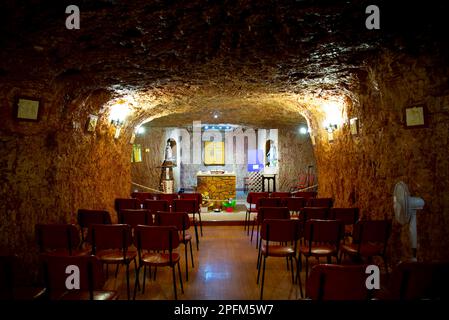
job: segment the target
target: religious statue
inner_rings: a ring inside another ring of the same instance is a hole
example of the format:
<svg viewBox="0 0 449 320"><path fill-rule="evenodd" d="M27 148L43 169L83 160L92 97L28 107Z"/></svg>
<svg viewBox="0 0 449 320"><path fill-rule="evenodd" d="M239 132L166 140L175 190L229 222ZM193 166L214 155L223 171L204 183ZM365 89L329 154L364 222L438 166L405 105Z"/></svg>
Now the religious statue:
<svg viewBox="0 0 449 320"><path fill-rule="evenodd" d="M173 160L173 156L172 149L170 143L170 141L167 141L167 144L165 150L165 161L171 161Z"/></svg>
<svg viewBox="0 0 449 320"><path fill-rule="evenodd" d="M268 153L267 154L268 166L271 167L276 167L277 157L276 147L275 147L273 143L271 144L270 145L270 149Z"/></svg>

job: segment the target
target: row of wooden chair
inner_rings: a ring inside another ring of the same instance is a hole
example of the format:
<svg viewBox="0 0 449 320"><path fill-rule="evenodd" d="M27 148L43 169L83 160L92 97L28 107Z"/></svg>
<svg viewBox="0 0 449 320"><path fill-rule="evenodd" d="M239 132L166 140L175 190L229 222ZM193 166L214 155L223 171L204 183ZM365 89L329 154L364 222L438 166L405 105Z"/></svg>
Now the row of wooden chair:
<svg viewBox="0 0 449 320"><path fill-rule="evenodd" d="M259 207L273 207L284 206L289 208L291 212L298 212L305 207L322 207L331 208L333 205L333 198L316 198L315 196L299 197L297 196L293 197L287 192L276 192L271 193L265 192L250 192L247 197L247 203L248 203L245 217L244 230L248 229L247 234L249 234L249 226L252 213L253 214L257 214Z"/></svg>
<svg viewBox="0 0 449 320"><path fill-rule="evenodd" d="M135 210L120 210L120 219L123 224L89 224L86 240L91 246L90 248L81 246L78 229L72 224L40 224L36 225L37 240L41 254L53 256L71 257L90 255L96 255L103 264L117 264L116 277L119 264L124 264L126 268L126 273L128 300L130 296L129 275L129 263L134 262L136 270L136 282L138 278L138 269L136 261L136 250L131 246L137 247L139 252L138 234L137 229L144 226L173 227L176 232L177 241L172 243L172 249L178 248L180 242L185 245L186 281L188 281L188 245L190 245L190 252L192 267L194 267L194 261L190 234L186 231L190 228L190 220L188 214L184 212L157 212L154 219L152 214L148 210L139 209ZM139 255L139 267L145 264L145 260ZM174 267L179 261L176 257L169 265ZM169 250L167 246L156 250ZM152 232L159 232L154 228ZM158 263L150 263L155 266ZM167 265L163 262L161 266Z"/></svg>
<svg viewBox="0 0 449 320"><path fill-rule="evenodd" d="M308 220L304 223L300 220L289 218L288 208L261 208L261 213L267 211L267 215L263 214L266 218L262 220L262 227L260 233L259 247L257 262L258 273L257 278L258 284L262 261L262 281L260 298L263 299L263 290L265 271L265 262L268 257L282 257L291 262L292 282L295 282L293 264L294 259L296 263L296 280L302 289L299 273L302 268L301 257L305 257L306 279L308 275L308 258L315 257L319 262L319 258L327 258L327 263L331 263L332 256L339 264L344 253L358 259L365 258L370 259L375 256L382 256L387 273L386 248L391 229L391 220L370 220L358 221L354 227L353 242L345 244L341 242L344 231L344 223L340 220L322 220L314 219Z"/></svg>
<svg viewBox="0 0 449 320"><path fill-rule="evenodd" d="M145 200L164 200L168 201L169 206L173 206L175 200L195 200L195 211L188 211L186 212L193 213L198 213L201 237L203 234L202 221L201 214L202 194L200 193L161 193L139 192L131 192L131 198L137 199L140 203L144 205L145 209ZM185 211L187 210L181 210L179 208L171 211ZM160 211L170 211L170 209L165 210L157 210ZM133 209L131 208L122 208L125 209Z"/></svg>

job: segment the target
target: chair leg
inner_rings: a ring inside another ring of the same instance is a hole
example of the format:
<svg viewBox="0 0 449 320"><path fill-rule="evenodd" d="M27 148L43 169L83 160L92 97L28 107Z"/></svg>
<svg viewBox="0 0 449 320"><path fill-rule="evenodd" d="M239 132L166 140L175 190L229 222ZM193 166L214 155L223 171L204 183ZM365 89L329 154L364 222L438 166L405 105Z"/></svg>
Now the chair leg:
<svg viewBox="0 0 449 320"><path fill-rule="evenodd" d="M154 273L153 281L157 280L156 279L157 270L157 266L155 266Z"/></svg>
<svg viewBox="0 0 449 320"><path fill-rule="evenodd" d="M189 241L190 253L191 258L192 268L194 268L194 261L193 254L192 245L192 241Z"/></svg>
<svg viewBox="0 0 449 320"><path fill-rule="evenodd" d="M119 268L119 264L116 265L115 278L117 278Z"/></svg>
<svg viewBox="0 0 449 320"><path fill-rule="evenodd" d="M248 211L246 211L245 213L244 228L244 232L246 230L247 222Z"/></svg>
<svg viewBox="0 0 449 320"><path fill-rule="evenodd" d="M194 225L195 235L196 241L197 251L199 251L199 241L198 230L197 225L194 221Z"/></svg>
<svg viewBox="0 0 449 320"><path fill-rule="evenodd" d="M187 248L187 243L184 243L185 249L185 260L186 276L186 283L188 280L188 255L187 251L188 247Z"/></svg>
<svg viewBox="0 0 449 320"><path fill-rule="evenodd" d="M289 259L290 261L290 265L292 280L293 285L295 282L294 275L293 260L292 256L291 255ZM287 264L288 266L288 263Z"/></svg>
<svg viewBox="0 0 449 320"><path fill-rule="evenodd" d="M256 248L258 248L258 243L260 235L259 224L257 224L257 228L256 241Z"/></svg>
<svg viewBox="0 0 449 320"><path fill-rule="evenodd" d="M263 300L263 296L264 282L265 273L266 265L266 256L264 256L263 263L262 279L261 288L260 296L260 300Z"/></svg>
<svg viewBox="0 0 449 320"><path fill-rule="evenodd" d="M177 294L176 279L175 271L174 266L171 267L172 271L173 284L174 292L174 297L176 301L177 299Z"/></svg>
<svg viewBox="0 0 449 320"><path fill-rule="evenodd" d="M306 262L306 280L308 276L308 258L307 255L305 258Z"/></svg>
<svg viewBox="0 0 449 320"><path fill-rule="evenodd" d="M140 267L138 268L136 268L136 276L134 289L133 296L133 300L135 300L136 296L137 286L138 280L139 282L139 277Z"/></svg>
<svg viewBox="0 0 449 320"><path fill-rule="evenodd" d="M203 232L202 223L201 213L198 213L199 218L200 230L201 237L203 236Z"/></svg>
<svg viewBox="0 0 449 320"><path fill-rule="evenodd" d="M183 294L184 292L182 278L181 270L179 261L178 263L178 273L180 281L181 291Z"/></svg>
<svg viewBox="0 0 449 320"><path fill-rule="evenodd" d="M254 229L255 225L255 221L254 220L252 227L251 236L250 241L252 244Z"/></svg>
<svg viewBox="0 0 449 320"><path fill-rule="evenodd" d="M261 245L259 245L258 254L257 265L257 267L258 271L260 269L261 255Z"/></svg>
<svg viewBox="0 0 449 320"><path fill-rule="evenodd" d="M144 265L143 279L142 290L142 294L146 293L145 292L145 288L146 276L146 272L147 266ZM149 266L150 272L151 270L151 266Z"/></svg>
<svg viewBox="0 0 449 320"><path fill-rule="evenodd" d="M296 278L298 279L296 279L298 284L300 288L300 294L301 298L305 296L303 296L302 283L300 273L299 267L300 267L299 259L295 258L297 257L292 257L296 260L296 265L297 273Z"/></svg>
<svg viewBox="0 0 449 320"><path fill-rule="evenodd" d="M134 260L135 270L135 275L137 282L137 286L139 290L140 288L140 282L138 276L137 269L138 271L136 258L132 259Z"/></svg>
<svg viewBox="0 0 449 320"><path fill-rule="evenodd" d="M130 294L129 279L129 265L130 264L126 263L126 274L127 290L127 297L129 301L130 299Z"/></svg>

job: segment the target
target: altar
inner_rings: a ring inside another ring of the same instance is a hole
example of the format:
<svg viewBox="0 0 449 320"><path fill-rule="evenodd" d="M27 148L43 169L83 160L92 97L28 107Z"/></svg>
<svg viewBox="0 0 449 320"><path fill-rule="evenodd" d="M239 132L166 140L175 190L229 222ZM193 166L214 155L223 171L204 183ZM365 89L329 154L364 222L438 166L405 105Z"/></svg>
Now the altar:
<svg viewBox="0 0 449 320"><path fill-rule="evenodd" d="M208 191L209 195L209 199L226 200L230 198L236 199L236 177L235 173L218 173L213 171L211 172L197 172L197 192L203 194Z"/></svg>

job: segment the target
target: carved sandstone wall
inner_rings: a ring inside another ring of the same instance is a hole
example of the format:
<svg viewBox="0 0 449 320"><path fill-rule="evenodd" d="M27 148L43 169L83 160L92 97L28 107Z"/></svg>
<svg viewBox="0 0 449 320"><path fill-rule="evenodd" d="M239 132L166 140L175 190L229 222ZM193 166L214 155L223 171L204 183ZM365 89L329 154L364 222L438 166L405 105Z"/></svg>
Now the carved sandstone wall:
<svg viewBox="0 0 449 320"><path fill-rule="evenodd" d="M105 116L101 115L95 132L89 134L84 130L87 114L94 108L98 111L104 100L103 94L93 95L87 99L81 94L69 102L67 113L60 113L61 97L58 93L48 88L28 92L36 97L41 97L43 112L41 119L37 122L23 122L14 120L12 107L16 98L24 89L4 86L0 93L3 105L1 113L3 124L0 135L0 247L17 253L26 263L34 266L29 271L35 271L37 255L34 227L36 223L71 222L76 223L76 211L80 208L105 209L110 211L115 221L116 217L113 207L115 197L125 197L129 195L129 180L130 174L129 157L131 150L127 134L116 140ZM71 112L71 108L81 108L85 109Z"/></svg>
<svg viewBox="0 0 449 320"><path fill-rule="evenodd" d="M319 170L320 196L333 196L336 206L360 206L362 216L369 218L393 218L393 231L390 240L389 254L394 262L411 254L407 235L407 227L402 227L394 220L393 195L394 185L401 180L408 184L411 195L422 197L426 203L424 210L418 212L418 259L446 259L449 255L449 242L446 237L449 227L449 137L449 100L448 69L435 67L436 59L422 56L416 59L398 55L385 55L380 59L372 63L366 74L360 76L361 88L355 94L349 114L360 119L361 126L359 137L351 136L345 127L331 144L321 137L316 147L317 163ZM429 124L427 128L405 129L404 124L404 107L421 104L427 105L429 113Z"/></svg>

